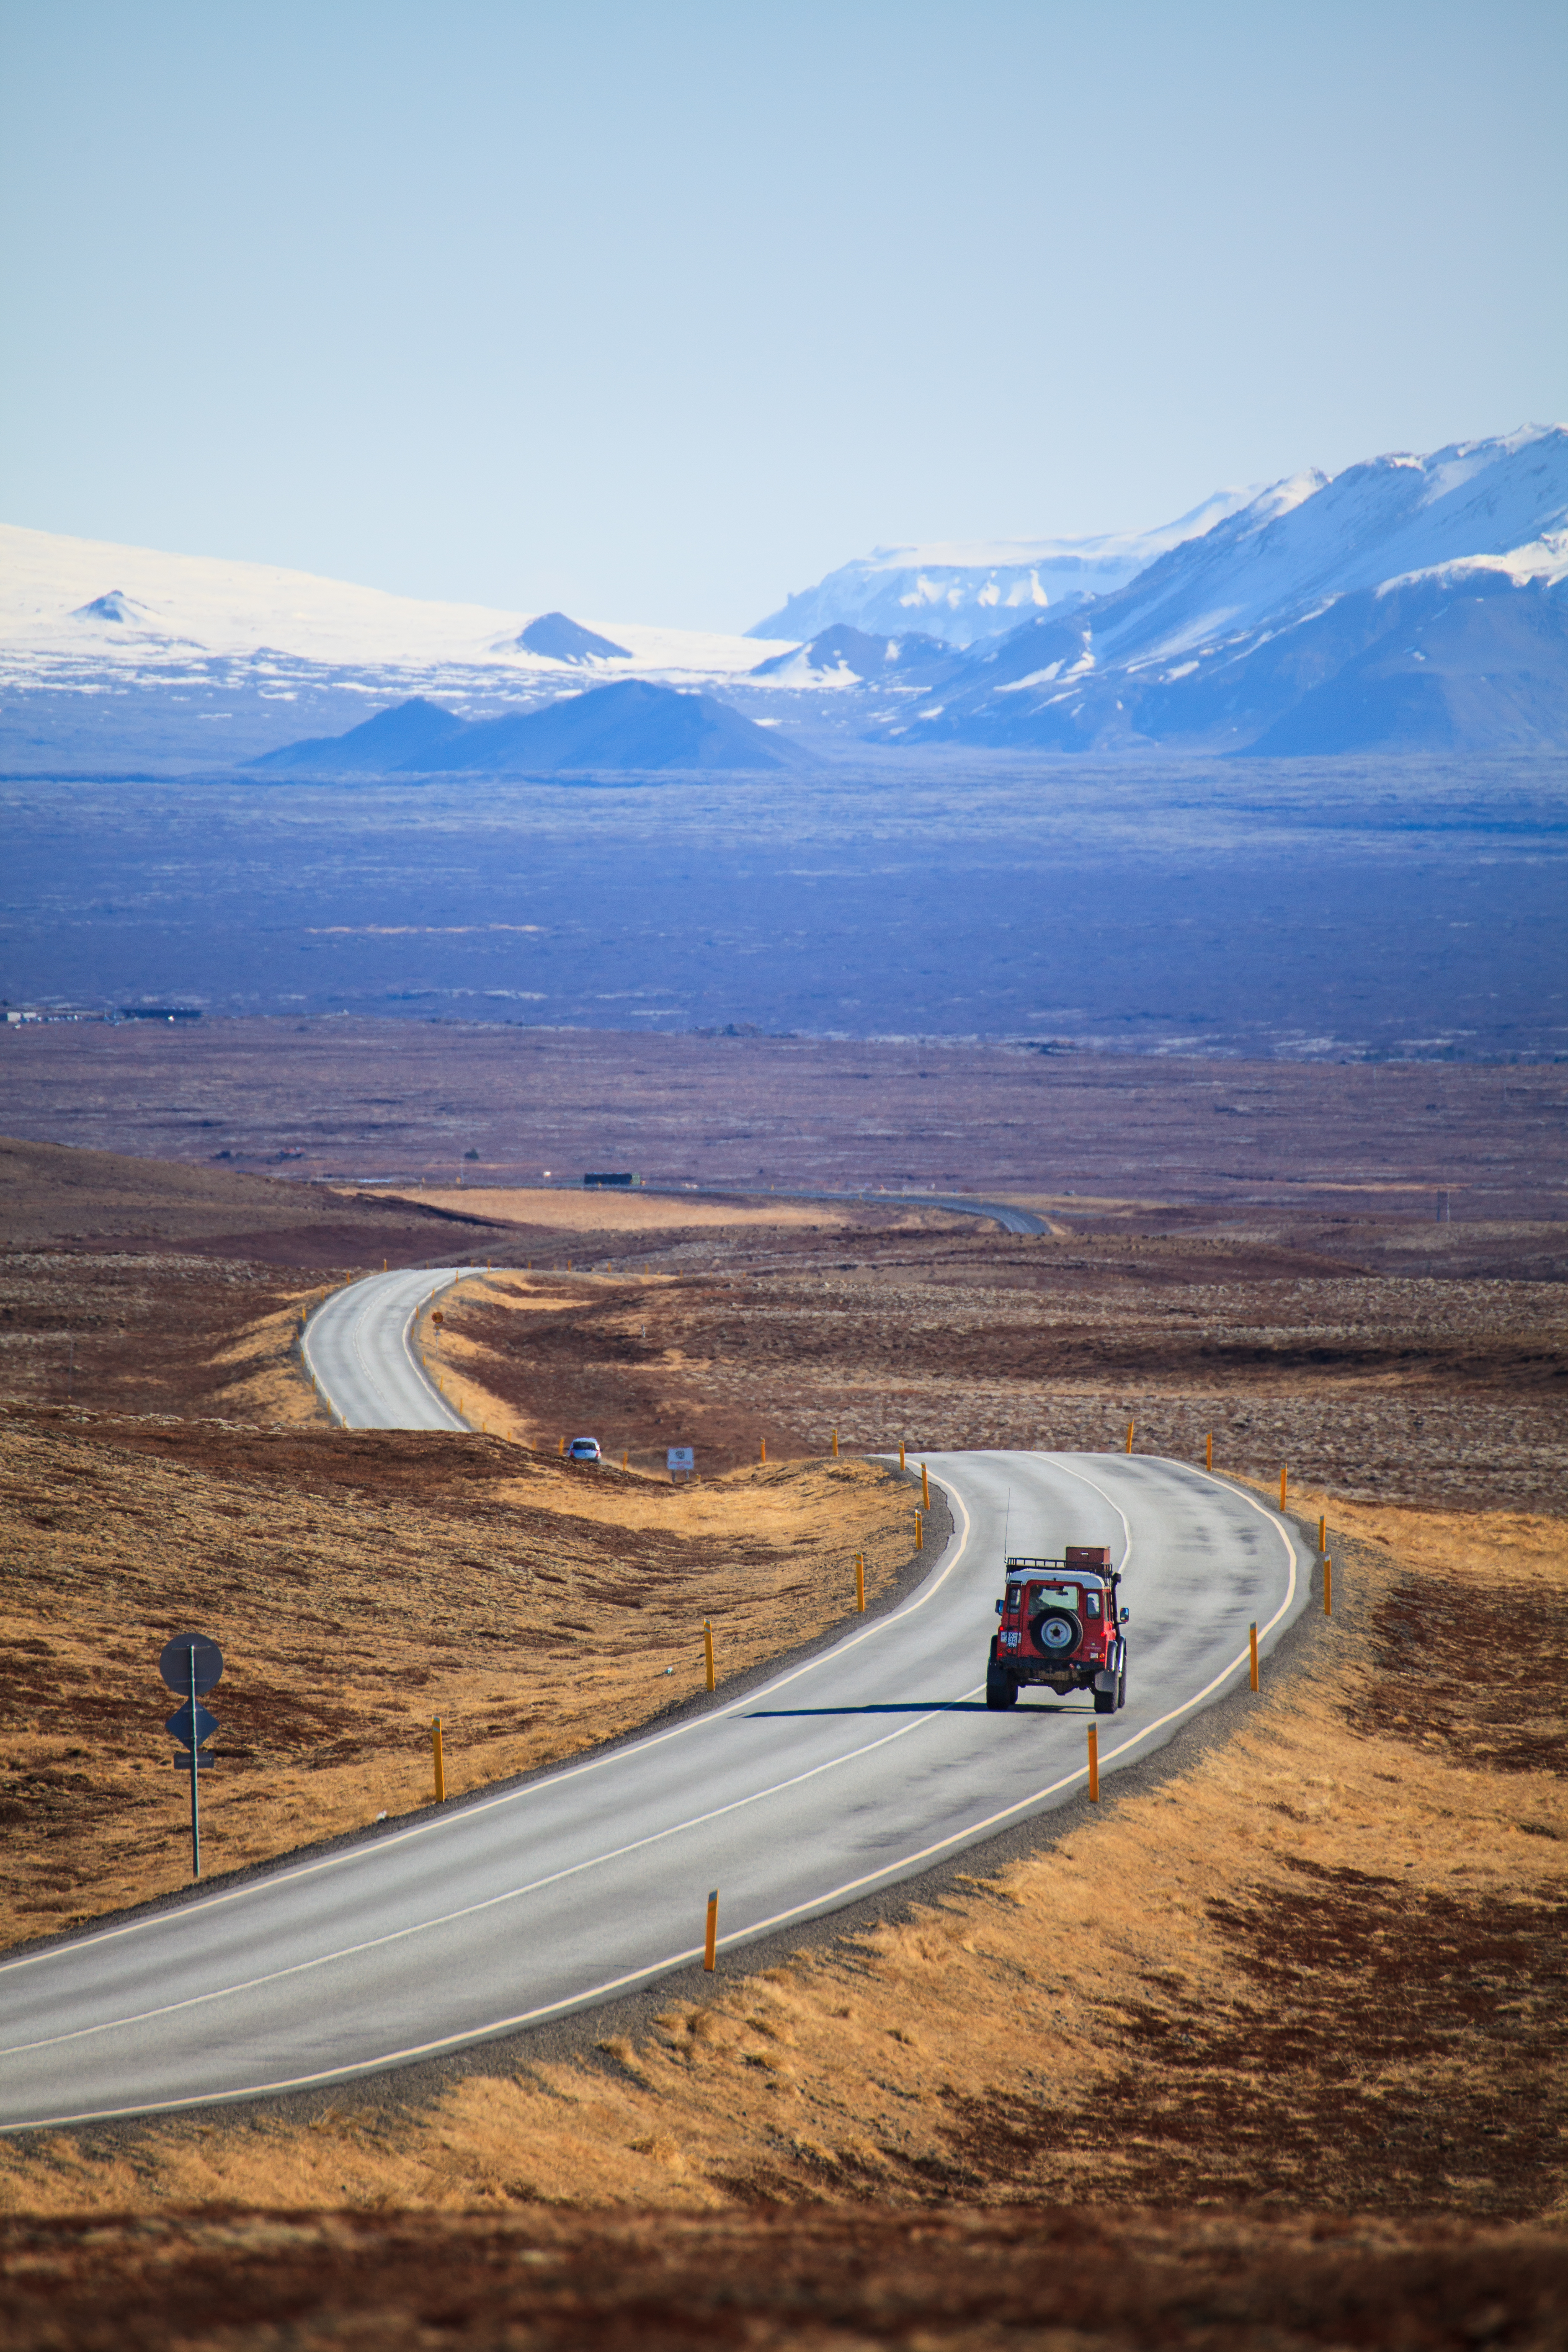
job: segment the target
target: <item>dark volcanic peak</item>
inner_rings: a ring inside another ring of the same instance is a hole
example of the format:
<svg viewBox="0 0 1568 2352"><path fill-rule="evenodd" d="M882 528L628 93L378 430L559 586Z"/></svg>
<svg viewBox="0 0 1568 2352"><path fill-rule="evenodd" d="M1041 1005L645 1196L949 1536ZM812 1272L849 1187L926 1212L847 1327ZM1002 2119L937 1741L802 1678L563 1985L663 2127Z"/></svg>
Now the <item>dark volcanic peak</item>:
<svg viewBox="0 0 1568 2352"><path fill-rule="evenodd" d="M246 763L251 769L325 773L348 772L383 773L397 770L464 731L464 721L424 698L414 698L382 712L340 737L306 740L263 755Z"/></svg>
<svg viewBox="0 0 1568 2352"><path fill-rule="evenodd" d="M540 775L566 772L773 769L785 764L780 748L762 728L713 698L638 680L626 680L561 698L547 707L468 727L459 738L403 762L405 771L460 771Z"/></svg>
<svg viewBox="0 0 1568 2352"><path fill-rule="evenodd" d="M626 648L589 630L557 610L537 616L513 641L517 647L547 658L579 666L598 660L632 658Z"/></svg>
<svg viewBox="0 0 1568 2352"><path fill-rule="evenodd" d="M304 773L431 774L458 772L540 776L566 772L626 772L650 771L775 769L786 763L781 748L763 729L712 698L635 679L563 696L543 708L469 724L423 698L405 701L339 737L304 740L247 762L252 770Z"/></svg>
<svg viewBox="0 0 1568 2352"><path fill-rule="evenodd" d="M131 598L119 589L114 589L74 610L69 617L79 620L105 622L144 628L157 628L161 625L156 615L148 608Z"/></svg>

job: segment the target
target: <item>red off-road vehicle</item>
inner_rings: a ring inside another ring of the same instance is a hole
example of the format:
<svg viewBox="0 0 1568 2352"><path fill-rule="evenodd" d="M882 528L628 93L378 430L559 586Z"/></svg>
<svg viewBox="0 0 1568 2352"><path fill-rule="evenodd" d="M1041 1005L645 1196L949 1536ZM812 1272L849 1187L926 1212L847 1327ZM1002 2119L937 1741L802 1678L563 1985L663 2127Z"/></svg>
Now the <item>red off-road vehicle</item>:
<svg viewBox="0 0 1568 2352"><path fill-rule="evenodd" d="M1022 1684L1042 1685L1061 1696L1079 1689L1092 1689L1095 1713L1108 1715L1125 1704L1127 1645L1121 1629L1131 1612L1119 1605L1119 1573L1111 1568L1109 1548L1068 1547L1060 1559L1006 1559L1005 1596L996 1605L1002 1626L991 1643L986 1676L986 1705L994 1710L1015 1706Z"/></svg>

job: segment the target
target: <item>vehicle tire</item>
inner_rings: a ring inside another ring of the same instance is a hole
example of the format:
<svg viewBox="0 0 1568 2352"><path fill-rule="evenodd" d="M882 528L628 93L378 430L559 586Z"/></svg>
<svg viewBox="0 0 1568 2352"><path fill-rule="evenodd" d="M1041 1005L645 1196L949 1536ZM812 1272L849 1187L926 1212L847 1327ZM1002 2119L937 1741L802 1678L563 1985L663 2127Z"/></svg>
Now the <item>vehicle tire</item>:
<svg viewBox="0 0 1568 2352"><path fill-rule="evenodd" d="M1116 1705L1118 1709L1125 1707L1127 1689L1127 1669L1124 1662L1119 1674L1116 1695Z"/></svg>
<svg viewBox="0 0 1568 2352"><path fill-rule="evenodd" d="M1037 1648L1047 1657L1065 1661L1079 1647L1083 1638L1082 1625L1077 1614L1063 1607L1052 1607L1043 1612L1032 1622L1031 1632Z"/></svg>
<svg viewBox="0 0 1568 2352"><path fill-rule="evenodd" d="M1094 1712L1098 1715L1108 1715L1116 1711L1117 1702L1117 1690L1104 1691L1095 1689L1093 1693Z"/></svg>
<svg viewBox="0 0 1568 2352"><path fill-rule="evenodd" d="M1016 1706L1019 1688L1016 1678L999 1664L994 1657L988 1661L986 1675L985 1702L988 1710L1000 1711Z"/></svg>

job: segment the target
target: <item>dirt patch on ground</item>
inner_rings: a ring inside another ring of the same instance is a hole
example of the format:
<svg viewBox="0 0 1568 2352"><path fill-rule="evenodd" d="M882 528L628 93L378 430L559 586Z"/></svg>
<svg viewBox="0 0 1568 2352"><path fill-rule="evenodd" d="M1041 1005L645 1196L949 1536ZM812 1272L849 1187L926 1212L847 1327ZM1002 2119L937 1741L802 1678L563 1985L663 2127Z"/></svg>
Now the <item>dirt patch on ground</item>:
<svg viewBox="0 0 1568 2352"><path fill-rule="evenodd" d="M1568 2326L1568 2248L1542 2231L1334 2219L1272 2221L1229 2214L1016 2208L932 2215L780 2211L765 2215L481 2216L246 2214L110 2223L20 2221L0 2226L0 2317L14 2352L117 2352L170 2345L266 2352L374 2343L381 2352L424 2352L427 2346L629 2347L672 2352L700 2343L752 2347L905 2347L907 2352L1001 2352L1002 2347L1095 2347L1095 2352L1309 2351L1309 2347L1399 2347L1399 2352L1466 2352L1491 2344L1517 2352L1555 2352Z"/></svg>

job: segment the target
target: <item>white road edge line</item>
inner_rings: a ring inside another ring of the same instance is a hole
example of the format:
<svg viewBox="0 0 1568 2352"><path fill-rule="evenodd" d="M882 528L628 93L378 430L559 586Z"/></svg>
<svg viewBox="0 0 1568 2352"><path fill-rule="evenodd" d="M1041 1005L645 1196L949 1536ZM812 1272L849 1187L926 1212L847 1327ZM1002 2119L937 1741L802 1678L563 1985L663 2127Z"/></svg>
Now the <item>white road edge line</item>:
<svg viewBox="0 0 1568 2352"><path fill-rule="evenodd" d="M185 2098L54 2116L0 2126L6 2133L234 2102L248 2097L270 2095L367 2074L458 2046L471 2045L590 2004L612 1992L644 1983L696 1958L701 1947L693 1947L621 1977L531 2011L345 2066L219 2093L196 2094ZM1005 1809L876 1871L719 1938L718 1948L733 1948L800 1917L831 1907L889 1877L994 1828L1088 1777L1086 1766ZM1273 1529L1285 1548L1289 1570L1286 1595L1273 1615L1259 1631L1260 1641L1278 1625L1291 1606L1297 1588L1297 1551L1282 1518L1243 1490L1209 1473L1201 1472L1166 1457L1144 1456L1201 1478L1249 1505ZM1156 1731L1192 1711L1249 1660L1249 1649L1243 1652L1189 1700L1158 1718L1109 1753L1103 1760L1106 1765L1140 1746ZM960 1553L968 1540L969 1520L965 1511L965 1532Z"/></svg>

